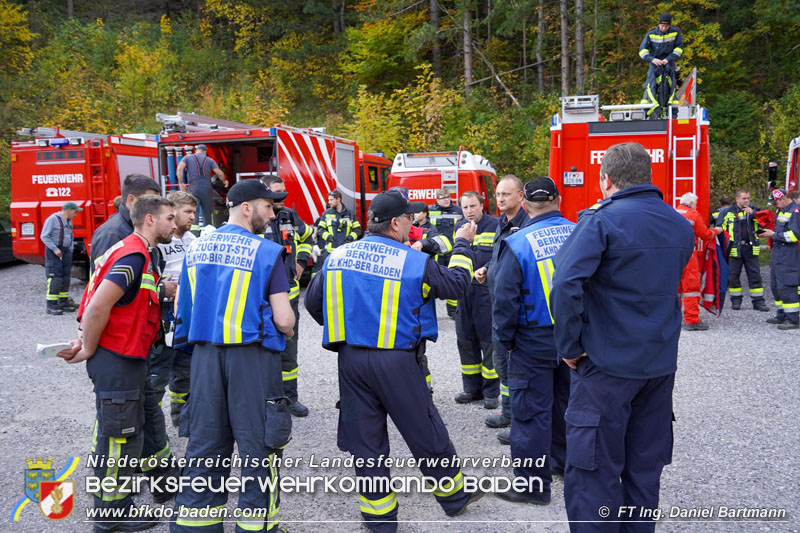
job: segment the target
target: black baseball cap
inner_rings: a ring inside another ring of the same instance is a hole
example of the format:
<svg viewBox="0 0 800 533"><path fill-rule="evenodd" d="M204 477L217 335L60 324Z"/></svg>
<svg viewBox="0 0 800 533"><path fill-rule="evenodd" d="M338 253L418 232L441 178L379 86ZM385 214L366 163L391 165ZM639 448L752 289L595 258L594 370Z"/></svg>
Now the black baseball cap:
<svg viewBox="0 0 800 533"><path fill-rule="evenodd" d="M409 202L400 191L393 190L378 194L372 201L369 208L372 223L373 222L383 222L407 213L410 214L418 213L424 210L425 206L424 202Z"/></svg>
<svg viewBox="0 0 800 533"><path fill-rule="evenodd" d="M784 189L773 189L770 194L767 205L772 207L775 203L775 201L785 197L788 195Z"/></svg>
<svg viewBox="0 0 800 533"><path fill-rule="evenodd" d="M669 13L662 13L659 17L659 24L671 24L672 20L671 14Z"/></svg>
<svg viewBox="0 0 800 533"><path fill-rule="evenodd" d="M527 182L524 187L524 195L526 200L531 201L551 201L558 197L559 195L557 187L554 181L548 177L540 177Z"/></svg>
<svg viewBox="0 0 800 533"><path fill-rule="evenodd" d="M198 150L206 151L207 153L208 149L207 146L204 144L199 144L195 146L195 149Z"/></svg>
<svg viewBox="0 0 800 533"><path fill-rule="evenodd" d="M283 192L273 192L258 179L245 179L235 184L227 194L226 203L229 207L233 207L242 203L260 198L268 199L276 201L283 201L289 193Z"/></svg>

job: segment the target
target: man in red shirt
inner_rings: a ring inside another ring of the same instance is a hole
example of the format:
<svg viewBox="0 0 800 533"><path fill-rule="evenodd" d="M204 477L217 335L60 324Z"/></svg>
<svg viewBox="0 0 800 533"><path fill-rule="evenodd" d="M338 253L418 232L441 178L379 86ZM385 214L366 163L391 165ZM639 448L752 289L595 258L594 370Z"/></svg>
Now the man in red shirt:
<svg viewBox="0 0 800 533"><path fill-rule="evenodd" d="M698 254L702 253L704 248L703 242L710 240L723 231L721 227L709 229L702 217L696 209L698 196L693 193L686 193L681 198L680 205L675 209L685 217L692 226L696 241L694 253L684 270L679 289L685 322L683 329L689 331L701 331L708 330L709 326L701 321L699 315L699 309L701 293L701 284L698 259Z"/></svg>
<svg viewBox="0 0 800 533"><path fill-rule="evenodd" d="M78 313L79 339L72 341L71 348L57 354L71 364L87 361L87 372L94 385L97 413L91 453L97 456L98 463L94 470L99 479L111 477L117 482L111 487L106 481L94 495L95 508L123 509L121 517L115 514L111 523L104 514L94 525L94 531L137 531L153 527L157 522L125 517L134 504L127 483L137 465L131 462L142 456L145 386L148 375L148 353L161 325L161 312L157 290L160 275L157 245L169 243L176 228L173 207L169 200L155 195L142 195L135 200L130 210L135 232L108 249L98 261L92 278L85 291ZM111 458L120 466L114 467L107 463Z"/></svg>

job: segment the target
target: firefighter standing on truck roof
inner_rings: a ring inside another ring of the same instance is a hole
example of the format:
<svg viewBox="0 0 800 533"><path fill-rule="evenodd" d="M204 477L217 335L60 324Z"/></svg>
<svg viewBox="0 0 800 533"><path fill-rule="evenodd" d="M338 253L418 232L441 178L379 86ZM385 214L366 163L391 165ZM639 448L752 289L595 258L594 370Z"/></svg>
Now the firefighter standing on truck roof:
<svg viewBox="0 0 800 533"><path fill-rule="evenodd" d="M693 253L694 234L684 218L663 201L663 194L651 182L651 159L642 146L633 142L611 146L602 159L600 185L604 200L583 212L572 234L556 254L554 282L550 297L558 353L570 367L570 397L566 414L567 456L564 480L564 497L571 531L654 531L656 523L619 524L622 516L637 521L637 517L623 514L625 509L657 509L662 467L671 461L672 449L673 391L681 323L677 292L683 270Z"/></svg>
<svg viewBox="0 0 800 533"><path fill-rule="evenodd" d="M315 264L314 273L319 272L326 257L336 248L344 244L358 239L361 232L361 225L349 210L342 202L342 193L337 189L333 189L328 196L329 208L324 211L317 222L317 235L321 254Z"/></svg>
<svg viewBox="0 0 800 533"><path fill-rule="evenodd" d="M766 229L760 234L765 237L771 238L773 245L771 257L771 289L778 309L775 317L766 321L772 324L778 324L778 329L783 330L796 329L800 328L800 296L798 292L800 261L800 248L797 243L800 238L800 207L789 198L784 189L775 189L771 192L769 205L774 205L777 211L774 231Z"/></svg>
<svg viewBox="0 0 800 533"><path fill-rule="evenodd" d="M312 317L323 326L323 347L338 352L339 402L338 446L360 460L354 470L359 478L390 478L389 467L378 458L390 456L387 413L391 418L414 456L420 460L422 474L444 481L432 493L448 516L457 516L484 494L479 491L470 494L464 491L463 474L457 465L424 460L454 458L456 451L428 390L418 357L424 351L427 338L435 341L438 335L435 299L455 297L464 292L472 274L467 243L474 235L475 225L465 225L457 233L450 269L437 264L434 259L405 245L412 222L412 214L423 208L423 202L409 203L399 190L379 193L372 201L368 213L368 234L363 240L345 245L331 254L306 291L305 304ZM392 532L397 530L398 495L375 484L376 492L360 492L360 509L366 525L371 531ZM349 252L359 257L359 266L354 268ZM361 466L372 460L374 465Z"/></svg>
<svg viewBox="0 0 800 533"><path fill-rule="evenodd" d="M522 182L513 173L503 177L497 184L495 195L497 205L502 214L499 220L493 241L492 257L490 261L485 267L476 270L475 275L479 282L488 284L490 299L493 299L494 287L497 278L493 270L500 252L500 242L526 225L530 219L527 212L523 209L522 204L524 199ZM508 387L507 361L507 351L498 343L496 335L494 339L493 357L494 367L500 379L500 385L501 413L488 416L485 420L486 425L491 428L507 428L511 422L511 411ZM504 444L508 444L508 430L498 432L498 440Z"/></svg>
<svg viewBox="0 0 800 533"><path fill-rule="evenodd" d="M455 225L464 217L461 208L457 205L453 203L449 191L444 188L440 188L436 193L437 202L428 206L429 214L431 223L436 227L440 235L447 237L452 242L455 231ZM455 319L457 306L457 300L453 299L446 302L448 315L451 319ZM450 257L449 253L440 254L437 258L439 263L445 266L449 264Z"/></svg>
<svg viewBox="0 0 800 533"><path fill-rule="evenodd" d="M552 470L563 474L566 456L564 415L569 397L569 367L558 359L554 338L550 296L554 269L553 258L576 225L562 216L559 210L561 200L555 183L547 176L527 182L524 192L529 212L533 217L527 225L497 244L501 254L492 269L500 282L493 285L493 321L497 348L508 357L508 379L512 408L510 412L513 419L510 436L512 458L546 457L545 465L515 467L515 477L542 479L542 491L520 492L514 490L496 494L502 499L518 503L549 504Z"/></svg>
<svg viewBox="0 0 800 533"><path fill-rule="evenodd" d="M499 407L499 379L493 363L493 349L491 315L491 304L488 287L474 279L459 301L456 322L457 346L461 362L463 391L454 397L457 403L464 404L483 400L485 409L494 409ZM450 260L450 266L465 266L473 272L484 266L491 260L494 236L498 223L497 219L483 213L482 197L476 191L468 191L461 195L461 207L465 218L456 225L456 231L465 224L473 223L477 225L476 234L466 255L453 255Z"/></svg>
<svg viewBox="0 0 800 533"><path fill-rule="evenodd" d="M308 263L311 253L311 236L314 230L302 221L296 211L285 206L285 200L275 200L273 206L276 216L265 229L265 236L284 247L286 251L285 260L286 270L290 285L289 298L295 317L294 334L286 341L286 347L281 354L282 370L282 380L285 394L291 402L289 408L293 416L304 417L309 414L308 408L299 401L298 391L299 368L298 364L299 318L299 299L300 289L299 280ZM272 191L278 193L286 193L286 186L282 179L275 175L261 179Z"/></svg>
<svg viewBox="0 0 800 533"><path fill-rule="evenodd" d="M695 251L684 269L679 289L679 293L683 310L685 323L682 328L688 331L703 331L708 330L709 326L701 321L699 313L701 294L701 283L698 259L697 255L703 253L704 247L703 242L711 240L724 230L720 228L709 229L702 217L696 209L698 198L694 193L688 192L681 196L680 204L676 209L691 224L695 238Z"/></svg>
<svg viewBox="0 0 800 533"><path fill-rule="evenodd" d="M195 148L195 153L185 155L178 164L176 171L178 183L182 191L187 191L187 185L184 179L184 172L187 172L188 191L198 198L200 205L200 217L202 221L202 226L214 224L214 208L212 199L213 195L213 187L211 182L212 172L227 188L229 183L225 175L218 166L215 160L207 155L208 149L205 144L197 144Z"/></svg>
<svg viewBox="0 0 800 533"><path fill-rule="evenodd" d="M759 229L755 214L759 209L750 202L750 193L743 189L736 190L735 204L726 210L722 216L722 227L730 236L729 271L728 287L730 294L732 310L740 310L743 298L743 291L740 278L742 267L744 266L748 282L751 302L755 310L767 312L769 308L765 303L763 286L759 263L760 245L759 237L756 232Z"/></svg>
<svg viewBox="0 0 800 533"><path fill-rule="evenodd" d="M659 22L657 27L648 31L639 47L639 56L649 64L646 80L644 86L644 95L641 103L652 103L658 105L648 110L648 116L659 114L660 104L677 103L674 99L675 83L675 62L682 56L683 50L682 34L679 28L671 25L672 18L670 13L662 13L659 18ZM657 85L663 82L671 84L669 90L669 102L659 102L657 96Z"/></svg>
<svg viewBox="0 0 800 533"><path fill-rule="evenodd" d="M218 532L223 530L223 516L218 514L204 515L203 511L226 506L227 492L195 490L194 481L210 480L214 485L230 475L230 466L208 464L205 459L217 457L230 458L236 443L239 455L251 459L240 468L242 477L252 477L256 482L243 488L238 497L238 507L242 514L236 521L236 531L278 531L279 492L272 493L260 484L279 483L277 466L269 461L278 456L290 439L292 420L281 379L281 353L285 348L285 339L293 334L295 316L288 299L289 285L284 260L285 248L260 236L274 217L273 200L282 201L287 194L273 192L257 179L249 179L236 183L227 194L230 217L228 223L195 241L187 252L181 277L175 345L193 344L190 397L181 417L180 434L189 437L185 457L190 462L181 473L192 481L192 488L181 490L176 499L176 521L171 524L172 533Z"/></svg>
<svg viewBox="0 0 800 533"><path fill-rule="evenodd" d="M84 211L75 202L67 202L62 205L61 211L54 213L47 218L42 228L40 239L45 246L45 268L47 280L46 305L46 314L61 315L64 311L73 312L78 308L69 299L69 291L74 241L72 220L79 211Z"/></svg>
<svg viewBox="0 0 800 533"><path fill-rule="evenodd" d="M98 456L98 464L94 469L94 475L113 479L114 483L103 483L93 497L95 509L118 509L123 515L106 515L93 524L94 531L139 531L156 525L154 521L124 515L135 506L127 483L121 482L134 475L135 465L129 461L139 459L143 451L145 418L144 403L150 350L161 326L161 312L156 287L160 277L159 265L160 257L155 244L170 242L175 226L173 208L168 200L154 195L143 195L132 204L131 215L135 232L108 250L98 262L94 275L85 290L78 314L80 339L71 342L71 348L58 354L69 363L87 361L86 370L94 386L97 413L91 453ZM119 462L113 469L107 463L110 459ZM160 492L150 483L154 496Z"/></svg>

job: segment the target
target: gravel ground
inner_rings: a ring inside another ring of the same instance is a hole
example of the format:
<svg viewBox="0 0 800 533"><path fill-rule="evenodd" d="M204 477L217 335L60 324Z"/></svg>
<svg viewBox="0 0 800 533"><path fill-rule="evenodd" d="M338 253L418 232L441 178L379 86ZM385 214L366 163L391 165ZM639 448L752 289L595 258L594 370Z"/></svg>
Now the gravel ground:
<svg viewBox="0 0 800 533"><path fill-rule="evenodd" d="M705 313L710 332L687 332L681 337L679 364L674 395L676 416L674 462L664 470L661 486L661 509L715 507L715 517L720 507L786 508L785 522L660 521L657 531L799 531L800 515L797 418L800 404L796 375L790 370L800 354L800 335L797 331L779 332L763 322L769 315L748 310L726 313L718 320ZM62 522L47 521L32 503L23 510L20 522L6 524L0 531L46 532L91 530L82 513L92 500L82 489L94 415L92 387L83 365L69 366L58 360L36 358L35 343L61 342L74 337L74 315L49 316L44 313L44 272L41 266L18 264L0 269L0 279L9 296L0 303L0 311L8 328L0 354L3 397L0 416L4 422L0 431L0 475L7 481L0 490L0 507L8 516L23 493L24 460L36 457L52 458L57 472L75 455L82 463L71 477L76 483L76 511ZM307 419L295 419L293 437L285 456L303 460L299 468L283 468L283 475L351 475L350 468L310 468L310 457L345 457L336 447L336 420L337 380L335 355L320 348L321 330L303 310L300 340L300 395L312 412ZM401 532L456 531L567 531L561 478L555 478L552 504L546 507L515 505L489 495L460 517L448 520L431 495L400 494ZM482 421L489 412L479 405L459 406L452 399L461 389L454 325L439 306L440 341L428 347L433 377L434 399L461 457L495 457L508 453ZM292 532L361 531L357 495L319 493L284 494L281 503L281 520ZM392 427L391 440L393 457L410 457L410 452ZM182 457L186 442L169 426L168 431L173 450ZM508 469L492 468L464 473L509 475ZM78 301L84 286L74 280L70 295ZM146 488L137 502L153 503ZM413 470L393 469L393 474L416 474ZM166 524L151 531L168 531Z"/></svg>

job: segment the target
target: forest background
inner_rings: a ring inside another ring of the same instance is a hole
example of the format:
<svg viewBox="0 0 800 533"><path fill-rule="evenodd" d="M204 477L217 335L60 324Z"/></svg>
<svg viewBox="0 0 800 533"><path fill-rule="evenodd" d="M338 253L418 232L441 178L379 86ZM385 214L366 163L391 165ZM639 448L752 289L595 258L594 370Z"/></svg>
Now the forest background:
<svg viewBox="0 0 800 533"><path fill-rule="evenodd" d="M696 66L699 72L698 101L709 109L712 150L712 198L747 186L763 201L768 161L779 161L779 177L783 176L789 140L800 134L800 0L670 0L662 2L615 0L153 0L87 2L82 0L0 0L0 213L6 213L10 199L9 144L21 127L48 126L98 133L159 132L155 113L191 112L259 125L327 126L329 133L355 139L363 150L384 152L389 158L402 151L456 150L459 145L490 158L500 175L511 172L526 180L547 173L550 117L559 110L558 96L569 94L600 94L602 104L639 102L647 66L637 54L644 33L657 25L658 13L671 12L684 37L683 75Z"/></svg>

